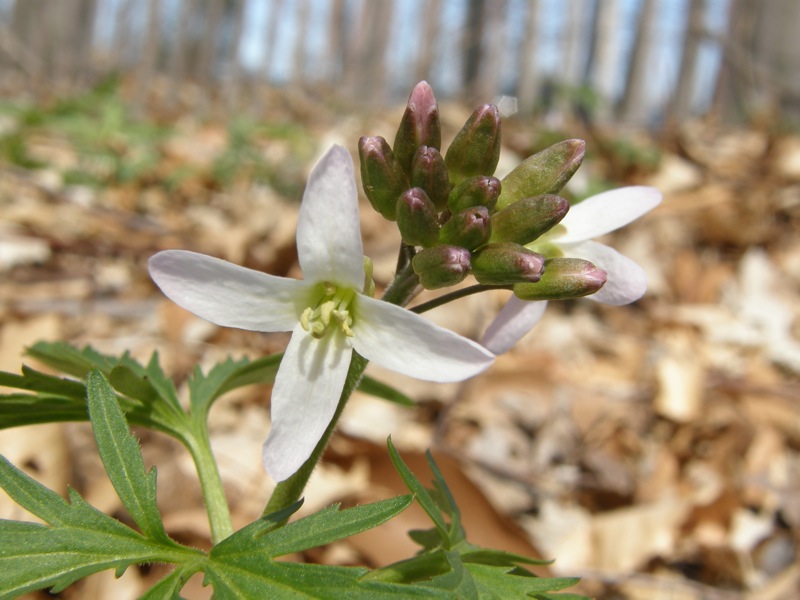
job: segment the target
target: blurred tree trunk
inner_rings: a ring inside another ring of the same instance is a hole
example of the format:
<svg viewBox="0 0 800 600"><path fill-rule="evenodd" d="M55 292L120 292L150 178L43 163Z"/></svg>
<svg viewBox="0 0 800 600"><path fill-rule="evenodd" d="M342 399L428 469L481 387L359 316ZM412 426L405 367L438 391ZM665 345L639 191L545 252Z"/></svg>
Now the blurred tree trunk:
<svg viewBox="0 0 800 600"><path fill-rule="evenodd" d="M479 76L473 87L476 94L475 101L482 103L490 102L501 93L503 83L502 79L507 38L506 24L507 0L488 0L484 7L487 11L484 15L484 25L483 37L480 42L483 56L478 65Z"/></svg>
<svg viewBox="0 0 800 600"><path fill-rule="evenodd" d="M751 46L755 10L758 8L748 0L731 0L729 11L727 28L722 40L723 56L713 100L714 110L723 120L739 122L747 118L749 112L748 91L748 76L753 74L748 50Z"/></svg>
<svg viewBox="0 0 800 600"><path fill-rule="evenodd" d="M295 27L295 41L293 53L293 67L291 77L294 84L301 87L306 83L306 79L308 42L307 32L309 31L309 25L310 13L309 0L296 0L295 7L297 15Z"/></svg>
<svg viewBox="0 0 800 600"><path fill-rule="evenodd" d="M619 62L620 32L619 21L620 13L618 0L596 0L592 26L593 30L591 51L586 64L585 81L594 91L597 97L597 104L594 108L594 117L600 121L607 121L611 119L615 90L615 85L619 72Z"/></svg>
<svg viewBox="0 0 800 600"><path fill-rule="evenodd" d="M518 103L521 113L532 113L536 107L540 86L541 73L538 61L538 48L540 36L540 0L529 0L526 4L525 26L522 43L517 82L517 89Z"/></svg>
<svg viewBox="0 0 800 600"><path fill-rule="evenodd" d="M383 0L379 2L372 0L366 0L363 5L359 29L356 34L354 42L355 60L350 61L351 69L345 76L348 82L349 96L359 103L373 107L383 105L388 99L387 51L390 39L394 0Z"/></svg>
<svg viewBox="0 0 800 600"><path fill-rule="evenodd" d="M27 77L30 84L38 83L44 76L46 58L41 47L42 33L36 27L42 7L42 0L16 0L12 9L10 25L5 33L3 51L10 57L4 67L13 66L22 70Z"/></svg>
<svg viewBox="0 0 800 600"><path fill-rule="evenodd" d="M137 82L133 101L135 110L142 112L147 102L148 94L152 85L158 54L159 44L161 37L161 0L148 0L147 27L145 34L145 38L137 67Z"/></svg>
<svg viewBox="0 0 800 600"><path fill-rule="evenodd" d="M197 81L200 87L200 100L198 110L200 114L206 114L209 110L213 100L211 95L216 86L214 84L217 78L216 69L218 57L215 53L219 47L218 41L223 20L223 0L207 0L205 15L205 25L199 48L196 73Z"/></svg>
<svg viewBox="0 0 800 600"><path fill-rule="evenodd" d="M692 115L693 101L695 93L701 42L705 27L705 18L708 8L708 0L690 0L690 8L683 42L679 75L674 94L670 104L670 121L676 121Z"/></svg>
<svg viewBox="0 0 800 600"><path fill-rule="evenodd" d="M420 45L415 72L415 83L424 80L431 79L432 69L436 59L437 47L437 42L441 26L442 0L420 1L420 7L421 13L419 21L423 23L422 37L420 41Z"/></svg>
<svg viewBox="0 0 800 600"><path fill-rule="evenodd" d="M171 82L168 102L171 107L178 101L188 76L187 69L190 40L189 30L192 13L193 0L181 0L178 11L177 20L174 29L175 33L170 43L169 60L167 67Z"/></svg>
<svg viewBox="0 0 800 600"><path fill-rule="evenodd" d="M244 74L240 54L244 28L244 19L246 0L230 0L232 16L231 38L229 42L227 65L225 71L225 95L226 104L229 110L233 109L238 106L243 83Z"/></svg>
<svg viewBox="0 0 800 600"><path fill-rule="evenodd" d="M481 94L477 86L480 68L485 26L486 22L485 17L487 9L487 0L467 0L467 14L464 29L462 51L463 58L462 67L462 79L461 84L462 94L468 102L473 102Z"/></svg>
<svg viewBox="0 0 800 600"><path fill-rule="evenodd" d="M650 62L651 51L655 41L655 26L658 4L656 0L643 0L636 27L636 36L629 62L624 92L619 112L619 117L628 122L635 124L642 124L646 122L649 110L647 93L650 88L649 84L651 67Z"/></svg>
<svg viewBox="0 0 800 600"><path fill-rule="evenodd" d="M332 4L330 21L329 34L328 68L329 80L335 85L339 85L343 72L347 46L345 42L347 38L347 27L348 23L346 5L345 0L333 0Z"/></svg>
<svg viewBox="0 0 800 600"><path fill-rule="evenodd" d="M113 69L117 72L122 71L129 63L131 52L130 50L132 35L131 31L132 15L135 3L134 0L124 0L117 8L115 19L114 32L114 38L112 43L111 64L114 65Z"/></svg>

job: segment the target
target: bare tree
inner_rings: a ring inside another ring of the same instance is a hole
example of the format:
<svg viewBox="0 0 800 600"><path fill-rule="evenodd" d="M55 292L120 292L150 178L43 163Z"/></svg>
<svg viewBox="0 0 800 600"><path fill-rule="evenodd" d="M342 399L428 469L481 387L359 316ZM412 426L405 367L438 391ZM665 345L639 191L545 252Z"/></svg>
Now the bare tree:
<svg viewBox="0 0 800 600"><path fill-rule="evenodd" d="M427 80L431 78L433 65L436 59L437 45L441 24L442 0L433 0L427 1L423 0L417 4L421 12L420 19L423 23L422 36L419 42L419 50L415 72L415 81Z"/></svg>
<svg viewBox="0 0 800 600"><path fill-rule="evenodd" d="M594 14L592 47L586 67L585 80L590 87L596 92L599 102L595 109L595 117L600 120L610 120L616 81L619 71L619 62L620 32L619 21L619 0L595 0L596 4Z"/></svg>
<svg viewBox="0 0 800 600"><path fill-rule="evenodd" d="M690 0L690 9L687 21L681 53L681 61L677 84L670 105L670 114L671 120L678 119L691 115L696 84L700 51L700 44L705 30L705 18L708 7L708 0Z"/></svg>
<svg viewBox="0 0 800 600"><path fill-rule="evenodd" d="M480 92L476 87L479 75L483 44L485 24L485 16L487 12L487 0L467 0L467 14L463 36L462 87L463 92L470 101L479 96Z"/></svg>
<svg viewBox="0 0 800 600"><path fill-rule="evenodd" d="M539 0L530 0L526 3L527 11L519 64L519 73L517 83L517 93L520 110L524 112L531 112L535 107L540 85L541 73L538 61L538 48L540 36L540 5Z"/></svg>
<svg viewBox="0 0 800 600"><path fill-rule="evenodd" d="M160 27L161 17L161 0L148 0L148 14L145 38L139 60L137 71L137 84L134 99L134 107L140 111L145 104L153 80L161 35Z"/></svg>
<svg viewBox="0 0 800 600"><path fill-rule="evenodd" d="M292 80L294 84L301 86L305 83L307 63L308 41L306 34L309 28L310 9L308 0L296 0L296 7L297 14L295 26L295 38L293 64Z"/></svg>
<svg viewBox="0 0 800 600"><path fill-rule="evenodd" d="M630 60L626 81L625 90L620 107L620 115L623 120L640 124L644 122L647 116L649 99L647 95L651 73L649 72L652 49L655 39L655 28L658 4L657 0L643 0L636 27L636 35Z"/></svg>

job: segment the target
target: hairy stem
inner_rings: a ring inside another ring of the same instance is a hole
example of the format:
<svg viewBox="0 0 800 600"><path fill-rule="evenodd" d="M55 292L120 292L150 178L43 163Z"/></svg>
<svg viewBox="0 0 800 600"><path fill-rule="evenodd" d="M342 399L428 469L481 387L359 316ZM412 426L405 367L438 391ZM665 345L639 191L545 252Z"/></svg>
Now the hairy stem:
<svg viewBox="0 0 800 600"><path fill-rule="evenodd" d="M206 420L194 421L194 435L186 438L185 444L191 455L196 466L204 499L209 517L212 541L215 544L230 536L233 532L233 528L229 509L216 461L211 449Z"/></svg>

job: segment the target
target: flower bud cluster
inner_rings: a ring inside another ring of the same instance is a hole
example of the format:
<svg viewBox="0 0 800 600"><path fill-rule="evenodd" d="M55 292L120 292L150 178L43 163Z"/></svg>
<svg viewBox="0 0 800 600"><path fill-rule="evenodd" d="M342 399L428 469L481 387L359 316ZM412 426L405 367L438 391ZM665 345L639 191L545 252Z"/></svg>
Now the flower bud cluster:
<svg viewBox="0 0 800 600"><path fill-rule="evenodd" d="M392 147L383 137L363 137L358 141L363 188L372 206L387 219L396 221L405 244L414 248L412 266L424 288L437 289L458 284L471 273L480 284L512 287L519 298L533 300L577 297L597 292L605 281L605 273L584 260L563 258L547 251L546 234L562 220L569 209L569 202L557 194L581 164L585 147L583 140L567 140L529 157L501 181L494 176L501 150L501 123L497 107L490 104L480 106L471 115L443 154L441 148L441 131L438 106L431 87L422 81L412 91Z"/></svg>

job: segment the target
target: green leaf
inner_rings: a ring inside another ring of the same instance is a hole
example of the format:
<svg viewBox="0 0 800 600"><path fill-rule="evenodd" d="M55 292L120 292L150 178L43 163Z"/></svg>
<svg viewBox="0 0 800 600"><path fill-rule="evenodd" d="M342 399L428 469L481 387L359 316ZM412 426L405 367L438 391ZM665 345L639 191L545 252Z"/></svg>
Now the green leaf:
<svg viewBox="0 0 800 600"><path fill-rule="evenodd" d="M545 578L521 576L510 574L510 568L485 565L474 563L467 563L466 568L473 580L480 599L489 599L504 600L508 598L519 598L529 595L559 590L575 585L577 578Z"/></svg>
<svg viewBox="0 0 800 600"><path fill-rule="evenodd" d="M259 552L271 558L297 552L336 541L375 527L397 515L410 505L413 499L409 494L361 506L340 510L338 504L325 508L318 512L271 531L256 530L256 526L262 519L227 538L215 546L211 552L211 556L217 558L252 553L255 541Z"/></svg>
<svg viewBox="0 0 800 600"><path fill-rule="evenodd" d="M223 600L237 600L253 598L267 598L271 600L316 598L336 600L341 598L378 600L393 598L406 600L410 598L436 598L456 600L452 594L417 585L403 585L382 582L358 581L368 569L356 567L338 567L273 561L254 552L239 555L224 562L212 561L205 567L206 582L211 583L215 592L214 597Z"/></svg>
<svg viewBox="0 0 800 600"><path fill-rule="evenodd" d="M432 521L439 532L443 543L447 544L449 537L448 526L434 500L427 490L405 464L389 438L387 442L391 461L406 485L415 497L417 501Z"/></svg>
<svg viewBox="0 0 800 600"><path fill-rule="evenodd" d="M15 598L26 592L51 587L57 591L90 574L111 568L121 572L131 564L158 562L183 562L190 565L199 563L202 553L176 544L147 539L130 528L90 506L77 492L70 490L70 502L45 487L0 457L0 485L14 501L46 522L50 526L12 521L0 521L0 599Z"/></svg>
<svg viewBox="0 0 800 600"><path fill-rule="evenodd" d="M461 517L460 512L439 468L436 464L430 451L426 451L426 458L430 468L434 476L434 485L433 496L441 510L450 517L449 539L452 547L466 539L466 533L461 524Z"/></svg>
<svg viewBox="0 0 800 600"><path fill-rule="evenodd" d="M0 385L67 398L83 399L85 395L85 388L82 383L74 380L55 377L41 373L23 365L22 370L22 375L17 375L5 372L0 372Z"/></svg>
<svg viewBox="0 0 800 600"><path fill-rule="evenodd" d="M547 560L535 559L521 555L500 550L479 548L475 548L461 552L461 559L465 562L470 562L496 566L515 566L520 564L537 565L548 565L553 563L553 560Z"/></svg>
<svg viewBox="0 0 800 600"><path fill-rule="evenodd" d="M117 493L133 519L147 537L166 542L169 540L162 523L156 500L156 472L154 468L146 474L138 442L131 434L122 411L118 404L116 395L109 384L100 372L95 370L90 373L87 379L87 389L89 414L102 462Z"/></svg>
<svg viewBox="0 0 800 600"><path fill-rule="evenodd" d="M362 392L373 396L403 406L412 407L416 404L412 399L398 390L387 384L374 379L368 376L364 376L359 383L358 390Z"/></svg>
<svg viewBox="0 0 800 600"><path fill-rule="evenodd" d="M80 350L62 342L38 342L31 347L27 349L26 353L54 369L79 378L85 378L89 371L96 368L107 374L118 363L118 359L97 352L88 346Z"/></svg>
<svg viewBox="0 0 800 600"><path fill-rule="evenodd" d="M140 600L180 600L179 592L191 575L200 570L199 565L193 565L188 568L184 567L178 567L153 586L138 599Z"/></svg>
<svg viewBox="0 0 800 600"><path fill-rule="evenodd" d="M35 424L54 422L81 421L87 419L85 400L78 401L70 398L51 397L46 395L18 394L0 396L0 429Z"/></svg>

